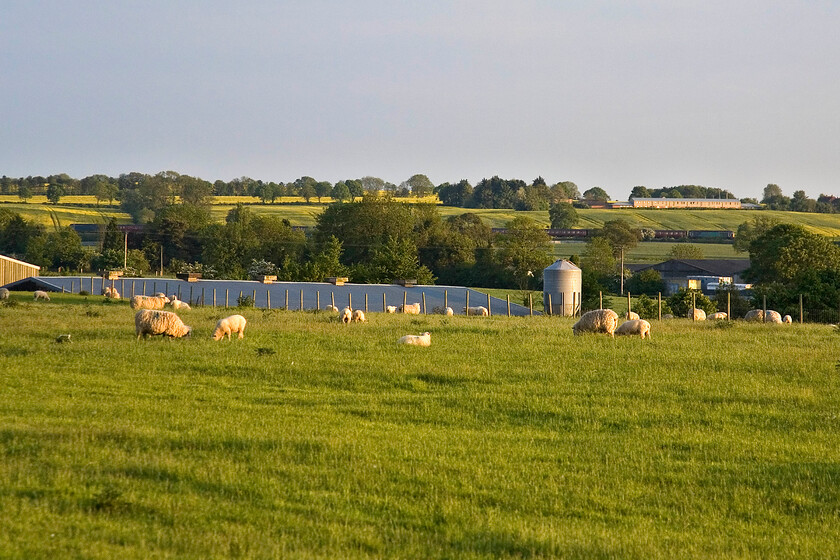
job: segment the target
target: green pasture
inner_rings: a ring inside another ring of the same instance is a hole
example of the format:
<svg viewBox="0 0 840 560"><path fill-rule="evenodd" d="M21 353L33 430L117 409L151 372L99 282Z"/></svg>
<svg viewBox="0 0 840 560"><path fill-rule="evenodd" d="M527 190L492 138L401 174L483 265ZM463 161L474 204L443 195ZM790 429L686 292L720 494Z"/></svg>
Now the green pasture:
<svg viewBox="0 0 840 560"><path fill-rule="evenodd" d="M55 294L51 303L32 303L30 294L12 293L13 304L0 307L0 553L3 558L635 558L836 558L840 553L840 378L835 367L840 336L829 326L691 323L685 319L653 324L652 341L591 335L573 338L570 318L451 317L370 314L368 323L343 326L327 313L239 310L249 321L244 340L213 342L209 337L216 319L234 311L201 307L180 314L195 331L190 340L134 339L133 314L125 302L105 303L101 298ZM431 348L398 347L399 335L431 331ZM71 334L71 344L54 342L63 333Z"/></svg>

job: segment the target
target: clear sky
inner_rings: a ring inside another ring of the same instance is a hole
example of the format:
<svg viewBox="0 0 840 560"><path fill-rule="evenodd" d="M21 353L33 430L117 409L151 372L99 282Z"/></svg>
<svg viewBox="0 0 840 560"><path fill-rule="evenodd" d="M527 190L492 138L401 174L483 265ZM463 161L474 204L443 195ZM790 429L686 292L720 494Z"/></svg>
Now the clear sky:
<svg viewBox="0 0 840 560"><path fill-rule="evenodd" d="M247 176L268 181L290 181L305 174L329 181L373 175L398 184L417 172L426 174L434 183L491 177L574 181L582 190L599 185L613 197L626 199L634 185L656 188L691 183L728 189L740 197L760 197L765 184L777 182L788 196L800 188L810 196L840 191L840 0L613 0L350 1L2 0L0 7L0 174L14 177L65 172L78 178L97 173L176 171L210 180Z"/></svg>

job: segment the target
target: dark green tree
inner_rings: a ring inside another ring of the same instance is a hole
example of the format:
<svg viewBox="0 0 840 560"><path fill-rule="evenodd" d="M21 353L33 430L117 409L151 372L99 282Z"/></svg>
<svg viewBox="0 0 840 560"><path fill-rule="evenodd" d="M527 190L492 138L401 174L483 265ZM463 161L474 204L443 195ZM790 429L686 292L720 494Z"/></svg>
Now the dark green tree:
<svg viewBox="0 0 840 560"><path fill-rule="evenodd" d="M610 198L606 191L600 187L595 186L583 192L583 199L589 200L606 201L610 199Z"/></svg>
<svg viewBox="0 0 840 560"><path fill-rule="evenodd" d="M578 213L570 203L566 202L559 202L551 205L549 211L550 227L562 229L572 228L578 223L579 219Z"/></svg>

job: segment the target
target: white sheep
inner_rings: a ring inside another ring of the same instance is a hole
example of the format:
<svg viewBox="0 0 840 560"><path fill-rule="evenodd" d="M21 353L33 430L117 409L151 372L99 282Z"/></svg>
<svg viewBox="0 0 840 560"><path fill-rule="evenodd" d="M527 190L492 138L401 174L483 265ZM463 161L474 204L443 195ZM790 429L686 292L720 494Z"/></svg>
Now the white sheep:
<svg viewBox="0 0 840 560"><path fill-rule="evenodd" d="M425 332L420 335L407 335L403 336L398 340L398 344L412 345L424 347L429 347L431 343L430 336L430 332Z"/></svg>
<svg viewBox="0 0 840 560"><path fill-rule="evenodd" d="M792 317L789 315L785 315L782 320L783 323L788 324L790 324L794 321L792 321Z"/></svg>
<svg viewBox="0 0 840 560"><path fill-rule="evenodd" d="M386 313L393 314L395 314L397 311L398 310L397 306L393 306L389 305L390 306L386 306Z"/></svg>
<svg viewBox="0 0 840 560"><path fill-rule="evenodd" d="M415 303L413 304L406 304L400 307L400 312L406 314L415 314L419 315L421 310L420 303Z"/></svg>
<svg viewBox="0 0 840 560"><path fill-rule="evenodd" d="M141 309L135 313L135 327L138 340L142 335L144 339L148 335L162 335L175 338L185 337L191 334L192 328L185 325L175 313L166 311L147 309Z"/></svg>
<svg viewBox="0 0 840 560"><path fill-rule="evenodd" d="M160 310L164 308L164 305L170 301L168 297L158 294L160 295L154 296L135 295L130 300L130 305L131 309L153 309Z"/></svg>
<svg viewBox="0 0 840 560"><path fill-rule="evenodd" d="M618 314L614 311L610 309L599 309L590 311L583 314L577 322L572 326L575 336L586 332L601 333L608 334L614 338L614 332L618 325Z"/></svg>
<svg viewBox="0 0 840 560"><path fill-rule="evenodd" d="M727 319L728 316L726 312L716 312L707 316L708 321L709 320L723 320Z"/></svg>
<svg viewBox="0 0 840 560"><path fill-rule="evenodd" d="M35 290L33 296L34 294L34 301L41 300L50 301L50 297L48 293L45 291L39 290Z"/></svg>
<svg viewBox="0 0 840 560"><path fill-rule="evenodd" d="M651 327L649 321L638 319L634 319L623 322L614 332L615 335L640 335L642 339L650 338L650 331Z"/></svg>
<svg viewBox="0 0 840 560"><path fill-rule="evenodd" d="M747 312L744 318L745 321L750 321L781 324L783 322L781 314L773 310L767 310L766 315L762 309L754 309Z"/></svg>
<svg viewBox="0 0 840 560"><path fill-rule="evenodd" d="M179 300L175 294L173 294L169 302L173 309L178 310L184 309L189 310L191 309L191 306L187 303L183 301Z"/></svg>
<svg viewBox="0 0 840 560"><path fill-rule="evenodd" d="M469 307L464 307L463 310L467 315L474 316L489 316L489 312L487 308L483 306L471 306Z"/></svg>
<svg viewBox="0 0 840 560"><path fill-rule="evenodd" d="M352 321L355 322L365 322L366 320L365 314L361 309L357 309L352 311Z"/></svg>
<svg viewBox="0 0 840 560"><path fill-rule="evenodd" d="M10 291L6 288L0 288L0 300L8 300L10 296Z"/></svg>
<svg viewBox="0 0 840 560"><path fill-rule="evenodd" d="M333 312L337 312L339 311L337 307L331 304L329 304L325 307L325 311L333 313Z"/></svg>
<svg viewBox="0 0 840 560"><path fill-rule="evenodd" d="M688 318L697 321L706 321L706 314L704 310L699 308L695 308L688 311Z"/></svg>
<svg viewBox="0 0 840 560"><path fill-rule="evenodd" d="M120 299L121 297L119 293L116 288L113 288L109 286L106 286L103 294L105 298L110 299Z"/></svg>
<svg viewBox="0 0 840 560"><path fill-rule="evenodd" d="M628 320L639 320L640 316L636 312L628 311L624 317Z"/></svg>
<svg viewBox="0 0 840 560"><path fill-rule="evenodd" d="M349 324L352 320L352 311L350 307L346 307L342 310L339 318L341 322L345 324Z"/></svg>
<svg viewBox="0 0 840 560"><path fill-rule="evenodd" d="M243 316L237 314L218 320L212 335L212 339L216 341L221 340L226 334L229 340L231 340L231 333L238 333L238 338L240 339L244 338L244 330L248 321Z"/></svg>
<svg viewBox="0 0 840 560"><path fill-rule="evenodd" d="M443 315L448 316L452 316L454 315L454 311L452 307L446 307L443 312Z"/></svg>

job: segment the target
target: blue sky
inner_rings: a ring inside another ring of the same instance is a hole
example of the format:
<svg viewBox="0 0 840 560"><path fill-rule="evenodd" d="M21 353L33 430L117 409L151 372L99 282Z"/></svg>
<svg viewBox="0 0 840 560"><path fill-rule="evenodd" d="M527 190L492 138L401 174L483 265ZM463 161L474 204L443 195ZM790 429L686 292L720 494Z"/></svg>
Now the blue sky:
<svg viewBox="0 0 840 560"><path fill-rule="evenodd" d="M95 173L176 171L212 180L245 176L287 182L306 174L329 182L372 174L397 184L415 173L426 173L434 183L489 177L575 181L582 190L599 185L615 198L626 198L634 185L653 187L693 184L725 188L742 197L760 195L766 183L778 183L787 195L801 188L814 197L823 192L840 195L840 21L840 1L581 1L453 2L355 1L248 2L188 1L4 1L0 7L0 175L18 176L66 173L79 178Z"/></svg>

